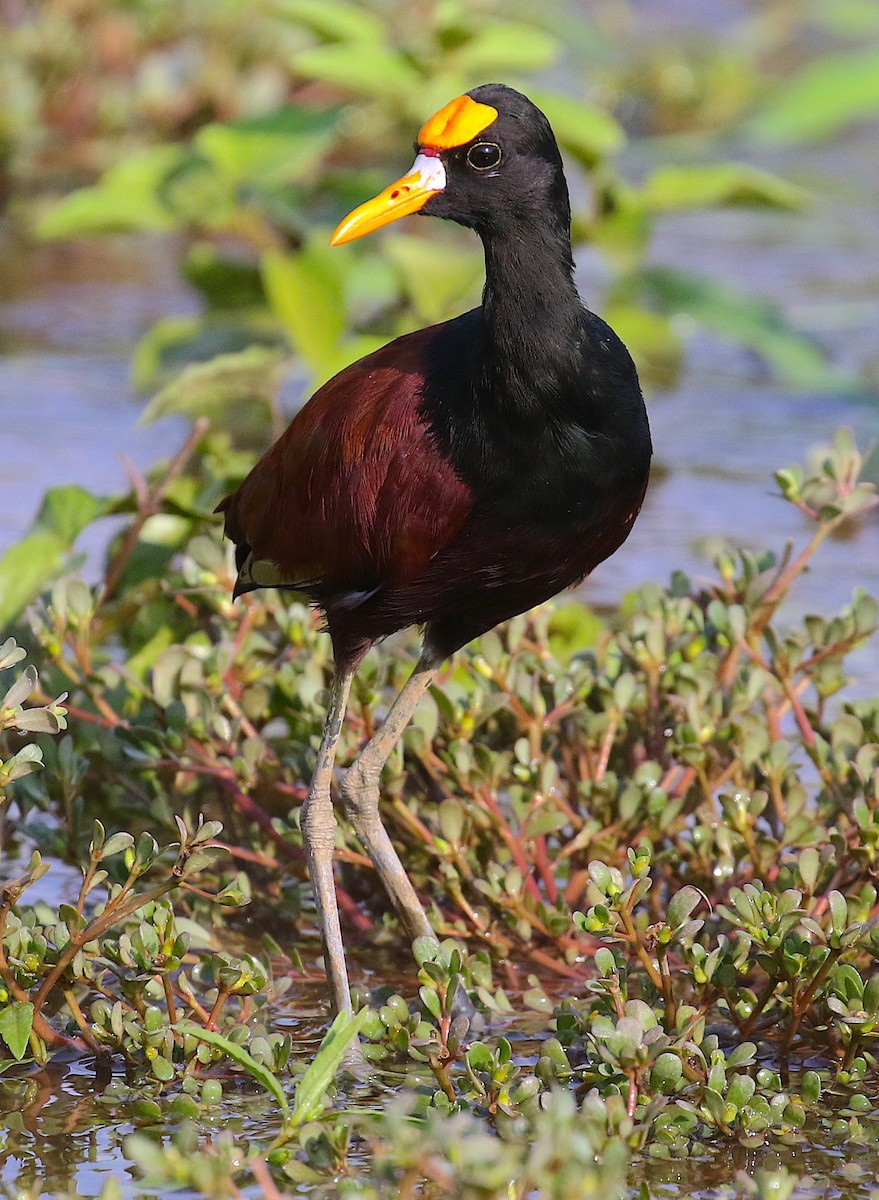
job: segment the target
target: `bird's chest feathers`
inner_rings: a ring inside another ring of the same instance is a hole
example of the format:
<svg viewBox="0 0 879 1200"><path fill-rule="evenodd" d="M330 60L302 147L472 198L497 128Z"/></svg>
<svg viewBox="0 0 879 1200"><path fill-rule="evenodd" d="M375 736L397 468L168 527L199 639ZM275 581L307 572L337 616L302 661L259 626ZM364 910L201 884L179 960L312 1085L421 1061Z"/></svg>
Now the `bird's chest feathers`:
<svg viewBox="0 0 879 1200"><path fill-rule="evenodd" d="M462 380L458 388L450 388L428 408L428 418L439 450L472 491L475 502L488 505L507 521L528 524L576 522L600 509L606 497L613 492L625 455L620 454L620 440L611 420L594 406L587 385L561 396L548 385L543 393L533 384L529 393L521 380L506 381L493 380L488 397Z"/></svg>
<svg viewBox="0 0 879 1200"><path fill-rule="evenodd" d="M528 523L559 522L568 517L574 519L593 510L606 486L608 463L602 463L602 439L600 434L571 419L565 420L545 414L527 419L508 413L502 421L477 412L457 433L452 449L453 462L479 498L509 519Z"/></svg>

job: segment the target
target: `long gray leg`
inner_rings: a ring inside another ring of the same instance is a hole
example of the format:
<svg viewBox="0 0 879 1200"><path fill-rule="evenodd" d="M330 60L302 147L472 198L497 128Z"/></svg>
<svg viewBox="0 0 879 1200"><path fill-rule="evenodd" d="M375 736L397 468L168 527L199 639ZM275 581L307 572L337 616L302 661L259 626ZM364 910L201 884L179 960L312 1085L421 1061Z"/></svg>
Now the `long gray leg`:
<svg viewBox="0 0 879 1200"><path fill-rule="evenodd" d="M379 808L379 786L381 771L435 675L438 665L434 657L423 652L418 664L395 700L385 720L346 773L342 786L346 814L372 862L411 939L423 936L435 936L425 913L380 817Z"/></svg>
<svg viewBox="0 0 879 1200"><path fill-rule="evenodd" d="M316 768L301 813L301 829L324 951L325 965L335 1012L351 1011L351 999L334 882L333 863L336 823L330 792L336 749L354 673L352 669L334 676L328 710Z"/></svg>

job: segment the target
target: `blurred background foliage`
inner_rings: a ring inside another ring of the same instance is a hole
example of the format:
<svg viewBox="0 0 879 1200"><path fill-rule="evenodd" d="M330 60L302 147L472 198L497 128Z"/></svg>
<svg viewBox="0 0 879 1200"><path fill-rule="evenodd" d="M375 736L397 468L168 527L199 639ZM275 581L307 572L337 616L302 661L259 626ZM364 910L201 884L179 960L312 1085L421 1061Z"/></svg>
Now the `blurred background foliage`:
<svg viewBox="0 0 879 1200"><path fill-rule="evenodd" d="M628 343L649 386L669 385L677 378L687 329L705 327L758 353L780 380L800 387L855 387L777 307L691 269L656 269L647 261L656 222L669 213L736 206L795 209L809 203L809 191L748 162L726 160L731 133L737 147L831 136L879 111L879 10L868 0L754 3L723 43L699 33L658 40L639 17L640 4L601 0L586 5L444 0L221 0L54 0L41 4L3 0L7 50L0 65L0 184L11 217L47 240L134 230L178 235L181 273L202 297L200 315L162 319L142 340L133 367L139 388L162 392L147 415L208 413L220 397L270 398L286 373L311 387L389 337L449 316L478 301L482 258L471 236L435 222L415 223L342 252L327 249L327 235L345 212L407 166L414 129L449 98L479 83L499 79L525 89L546 110L562 145L573 187L575 243L597 249L607 274L600 308ZM651 146L637 179L620 166L620 155L632 137Z"/></svg>

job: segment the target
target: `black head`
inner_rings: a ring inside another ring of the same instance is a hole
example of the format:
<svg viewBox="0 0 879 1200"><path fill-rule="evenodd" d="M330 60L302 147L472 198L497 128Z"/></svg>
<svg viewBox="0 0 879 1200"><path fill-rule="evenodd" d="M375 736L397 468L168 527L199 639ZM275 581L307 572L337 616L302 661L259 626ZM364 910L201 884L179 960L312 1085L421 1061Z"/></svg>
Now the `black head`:
<svg viewBox="0 0 879 1200"><path fill-rule="evenodd" d="M520 92L501 84L486 84L466 94L475 103L497 111L497 117L462 145L441 147L419 146L422 151L438 153L447 173L446 188L428 200L423 209L426 214L447 217L490 237L532 222L552 222L570 232L570 207L560 151L550 124L542 111Z"/></svg>
<svg viewBox="0 0 879 1200"><path fill-rule="evenodd" d="M410 173L350 214L333 235L332 244L352 240L406 214L417 212L450 219L476 230L485 239L514 234L537 223L551 227L553 234L567 239L570 229L570 205L560 152L547 118L526 96L502 84L485 84L450 102L421 127L416 145L418 156Z"/></svg>

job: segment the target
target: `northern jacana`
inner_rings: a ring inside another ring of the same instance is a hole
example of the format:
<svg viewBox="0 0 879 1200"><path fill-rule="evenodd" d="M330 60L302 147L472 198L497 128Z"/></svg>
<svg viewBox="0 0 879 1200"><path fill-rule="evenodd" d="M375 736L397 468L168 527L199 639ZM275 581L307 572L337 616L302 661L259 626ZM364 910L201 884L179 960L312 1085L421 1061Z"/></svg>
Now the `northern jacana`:
<svg viewBox="0 0 879 1200"><path fill-rule="evenodd" d="M651 455L648 421L633 361L613 331L581 303L574 281L568 192L560 153L547 118L528 98L504 85L484 85L452 101L422 126L411 172L351 213L336 230L331 244L343 244L413 212L451 219L476 231L484 246L486 277L481 306L451 320L399 338L345 369L319 389L233 495L221 504L239 568L235 594L272 585L299 591L324 612L334 651L335 672L322 743L301 820L334 1007L350 1009L350 994L333 879L335 819L330 793L335 751L354 672L374 642L411 625L424 627L422 656L380 727L348 770L341 787L346 813L411 937L434 934L379 815L380 771L442 661L473 638L580 581L624 542L643 503Z"/></svg>

